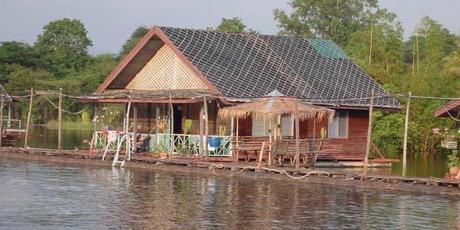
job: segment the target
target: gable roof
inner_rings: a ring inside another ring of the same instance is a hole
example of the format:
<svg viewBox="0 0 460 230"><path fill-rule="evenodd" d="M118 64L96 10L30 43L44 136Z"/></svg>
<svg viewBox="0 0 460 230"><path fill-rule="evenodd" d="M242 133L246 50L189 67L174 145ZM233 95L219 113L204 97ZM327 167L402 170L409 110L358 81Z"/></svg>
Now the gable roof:
<svg viewBox="0 0 460 230"><path fill-rule="evenodd" d="M246 33L230 33L206 30L185 29L166 27L153 27L119 65L99 88L97 92L101 93L107 89L119 89L124 87L142 68L161 46L167 45L208 85L210 90L218 93L230 100L241 100L261 97L275 90L285 95L300 98L316 104L337 105L359 107L368 107L370 95L372 88L377 96L374 102L377 107L400 108L398 101L385 92L381 86L351 60L347 57L345 53L332 42L324 39L312 39L289 36L265 35Z"/></svg>
<svg viewBox="0 0 460 230"><path fill-rule="evenodd" d="M460 99L456 99L456 100L451 101L444 105L436 109L434 112L435 117L449 117L460 118L458 117L460 114Z"/></svg>

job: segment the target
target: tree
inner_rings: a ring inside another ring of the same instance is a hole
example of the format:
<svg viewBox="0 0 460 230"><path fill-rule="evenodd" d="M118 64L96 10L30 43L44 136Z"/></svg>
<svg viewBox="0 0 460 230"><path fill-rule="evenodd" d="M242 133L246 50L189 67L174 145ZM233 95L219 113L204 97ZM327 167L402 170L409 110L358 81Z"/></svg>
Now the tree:
<svg viewBox="0 0 460 230"><path fill-rule="evenodd" d="M63 77L70 72L79 71L86 65L89 59L88 48L92 46L92 41L87 36L87 31L84 26L79 20L64 18L64 19L53 21L43 27L43 31L42 34L38 35L35 46L41 56L44 63L43 64L47 69L59 77Z"/></svg>
<svg viewBox="0 0 460 230"><path fill-rule="evenodd" d="M402 50L403 46L403 30L399 22L396 21L396 15L392 14L386 14L386 15L363 30L351 34L348 42L346 48L347 53L377 81L381 84L388 84L391 78L396 76L402 73L404 69L403 54Z"/></svg>
<svg viewBox="0 0 460 230"><path fill-rule="evenodd" d="M39 58L33 47L26 43L19 42L13 41L4 42L0 43L0 83L5 84L8 80L8 76L10 72L10 65L20 65L30 67L37 67L39 60Z"/></svg>
<svg viewBox="0 0 460 230"><path fill-rule="evenodd" d="M285 10L275 9L274 12L275 18L278 22L278 26L282 29L281 33L302 36L315 36L332 40L336 43L342 46L346 45L350 35L353 33L369 26L372 21L379 20L379 17L386 14L387 10L379 8L378 0L290 0L289 4L292 8L292 12L288 14Z"/></svg>
<svg viewBox="0 0 460 230"><path fill-rule="evenodd" d="M120 59L127 55L141 39L149 30L147 27L143 26L139 26L131 35L126 41L122 47L122 49L120 52L119 57Z"/></svg>
<svg viewBox="0 0 460 230"><path fill-rule="evenodd" d="M241 18L235 17L231 18L222 18L221 22L217 28L217 30L225 32L240 33L245 31L246 26L243 22Z"/></svg>
<svg viewBox="0 0 460 230"><path fill-rule="evenodd" d="M93 93L96 89L103 81L108 74L116 67L117 61L114 54L102 54L92 58L90 65L78 74L79 75L74 77L80 82L81 86L79 87L80 93L86 94Z"/></svg>

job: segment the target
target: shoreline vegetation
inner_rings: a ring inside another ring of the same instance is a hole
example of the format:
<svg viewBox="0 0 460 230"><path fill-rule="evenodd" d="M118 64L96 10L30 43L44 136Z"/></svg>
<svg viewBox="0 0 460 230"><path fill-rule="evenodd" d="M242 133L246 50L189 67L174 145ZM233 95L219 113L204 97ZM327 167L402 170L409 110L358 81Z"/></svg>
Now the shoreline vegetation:
<svg viewBox="0 0 460 230"><path fill-rule="evenodd" d="M380 190L401 191L407 192L450 195L455 196L460 196L460 186L459 182L433 178L399 177L352 173L334 169L317 169L300 171L296 174L288 169L275 169L267 168L257 171L256 167L244 166L235 166L230 163L222 162L203 162L195 160L186 161L178 159L145 159L139 158L125 164L124 168L136 170L165 171L177 173L194 173L209 176L241 177L258 179L286 180L295 183L313 183L334 186L356 187ZM65 151L15 148L9 147L2 147L0 150L0 158L44 162L56 164L66 164L77 165L87 167L111 167L112 163L111 160L101 161L100 154L90 154L80 151Z"/></svg>
<svg viewBox="0 0 460 230"><path fill-rule="evenodd" d="M62 124L63 130L78 130L85 131L92 130L93 128L93 123L89 122L77 121L63 121ZM36 124L36 126L42 126L47 128L48 129L57 130L59 125L57 120L51 120L43 124Z"/></svg>

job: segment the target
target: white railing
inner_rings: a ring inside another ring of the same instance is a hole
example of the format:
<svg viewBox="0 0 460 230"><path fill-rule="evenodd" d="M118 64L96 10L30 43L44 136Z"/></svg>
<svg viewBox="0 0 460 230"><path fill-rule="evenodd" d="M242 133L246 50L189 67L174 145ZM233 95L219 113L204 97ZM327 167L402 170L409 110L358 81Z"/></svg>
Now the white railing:
<svg viewBox="0 0 460 230"><path fill-rule="evenodd" d="M182 134L156 133L158 134L150 134L149 149L152 152L172 152L179 155L196 155L200 154L200 135ZM209 137L220 138L220 145L214 148L208 145L208 151L207 156L232 156L231 149L232 149L230 136L221 136L211 135ZM112 143L118 143L120 138L123 136L121 132L109 131L109 135L105 134L105 136L102 131L96 131L95 135L94 148L99 149L103 149L107 147L108 138L110 138ZM109 146L109 150L116 150L116 145ZM149 135L149 134L139 134L142 135ZM133 132L128 134L133 135Z"/></svg>

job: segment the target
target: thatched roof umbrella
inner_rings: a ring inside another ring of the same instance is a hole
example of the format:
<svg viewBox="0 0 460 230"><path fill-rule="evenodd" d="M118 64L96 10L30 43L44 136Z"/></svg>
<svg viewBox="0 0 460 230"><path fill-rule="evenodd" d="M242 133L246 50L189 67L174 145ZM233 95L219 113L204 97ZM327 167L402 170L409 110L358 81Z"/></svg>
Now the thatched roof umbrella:
<svg viewBox="0 0 460 230"><path fill-rule="evenodd" d="M255 99L251 101L237 105L220 109L218 114L220 118L241 118L252 117L256 119L270 119L272 120L282 115L289 114L295 114L296 132L296 168L299 168L299 159L300 155L299 148L299 120L311 119L320 120L324 118L333 118L335 111L333 110L318 106L305 102L293 97L285 96L276 90L271 93L261 98Z"/></svg>

